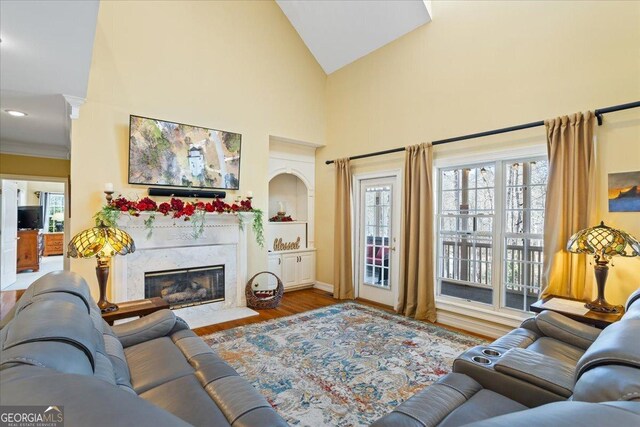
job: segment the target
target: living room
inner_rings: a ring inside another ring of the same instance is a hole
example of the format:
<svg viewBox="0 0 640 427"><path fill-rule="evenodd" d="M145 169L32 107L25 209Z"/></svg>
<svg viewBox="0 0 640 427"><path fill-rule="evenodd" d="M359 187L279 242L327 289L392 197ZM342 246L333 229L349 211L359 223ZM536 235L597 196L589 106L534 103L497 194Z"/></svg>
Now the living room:
<svg viewBox="0 0 640 427"><path fill-rule="evenodd" d="M0 177L4 181L53 179L65 185L62 272L39 279L25 292L5 291L5 270L15 265L2 262L2 416L17 405L61 405L68 425L206 425L466 425L524 425L534 416L544 425L604 424L635 425L640 414L640 351L636 344L640 280L640 186L640 2L208 1L68 1L26 2L1 1L2 104L0 134ZM54 93L63 136L56 142L30 132L45 122L25 82L72 74L76 86L38 87L40 100ZM206 290L166 284L175 273L185 271L191 284L205 271L214 286ZM3 209L3 254L18 235ZM102 253L91 239L108 236L112 248ZM606 234L606 252L589 240ZM447 394L446 388L462 390L464 398ZM610 361L599 365L597 351Z"/></svg>

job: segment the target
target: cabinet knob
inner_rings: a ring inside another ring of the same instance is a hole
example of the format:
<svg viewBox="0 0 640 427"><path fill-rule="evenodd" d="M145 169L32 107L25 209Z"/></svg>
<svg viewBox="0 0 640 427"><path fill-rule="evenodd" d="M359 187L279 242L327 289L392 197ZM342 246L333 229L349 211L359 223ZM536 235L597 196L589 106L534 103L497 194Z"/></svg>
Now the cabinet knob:
<svg viewBox="0 0 640 427"><path fill-rule="evenodd" d="M281 258L278 258L279 265L281 265Z"/></svg>

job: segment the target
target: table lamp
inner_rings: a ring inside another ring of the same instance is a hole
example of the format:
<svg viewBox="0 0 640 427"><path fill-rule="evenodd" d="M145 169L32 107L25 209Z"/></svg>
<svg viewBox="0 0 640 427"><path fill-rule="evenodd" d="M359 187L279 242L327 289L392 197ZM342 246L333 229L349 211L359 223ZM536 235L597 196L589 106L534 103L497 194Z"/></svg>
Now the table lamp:
<svg viewBox="0 0 640 427"><path fill-rule="evenodd" d="M613 256L620 256L629 257L640 256L640 242L636 239L623 231L606 226L602 221L600 225L579 231L570 238L567 244L567 251L574 253L581 253L594 255L595 266L594 266L598 295L596 299L585 304L585 307L595 312L608 313L617 313L621 311L621 306L615 306L607 302L604 296L605 285L609 269L608 264Z"/></svg>
<svg viewBox="0 0 640 427"><path fill-rule="evenodd" d="M135 245L131 236L127 233L115 227L110 227L102 225L85 230L74 236L68 245L68 256L75 258L97 258L96 276L98 280L100 295L98 306L103 313L117 310L118 306L108 301L106 297L106 289L109 273L109 264L112 256L119 255L126 255L135 251Z"/></svg>

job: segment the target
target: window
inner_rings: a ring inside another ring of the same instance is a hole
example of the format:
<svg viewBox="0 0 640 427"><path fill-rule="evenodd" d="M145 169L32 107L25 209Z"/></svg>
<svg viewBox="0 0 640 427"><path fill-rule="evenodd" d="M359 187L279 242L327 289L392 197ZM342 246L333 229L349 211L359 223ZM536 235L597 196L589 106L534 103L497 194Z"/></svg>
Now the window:
<svg viewBox="0 0 640 427"><path fill-rule="evenodd" d="M44 202L45 218L44 227L47 232L56 232L63 231L64 211L64 193L42 193L44 196ZM57 214L63 214L61 215L55 215Z"/></svg>
<svg viewBox="0 0 640 427"><path fill-rule="evenodd" d="M530 303L537 299L540 290L542 262L544 207L546 193L547 161L542 158L483 163L438 169L438 247L437 266L438 295L459 298L469 302L521 310L527 310Z"/></svg>

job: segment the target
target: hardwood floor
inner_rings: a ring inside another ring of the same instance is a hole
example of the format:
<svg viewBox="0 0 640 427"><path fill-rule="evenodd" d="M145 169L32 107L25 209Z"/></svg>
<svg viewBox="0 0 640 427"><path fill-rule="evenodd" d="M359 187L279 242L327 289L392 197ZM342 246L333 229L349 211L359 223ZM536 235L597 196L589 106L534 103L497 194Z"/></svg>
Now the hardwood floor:
<svg viewBox="0 0 640 427"><path fill-rule="evenodd" d="M5 315L12 309L15 304L20 298L24 292L24 290L15 290L13 291L4 291L0 292L0 319L4 318Z"/></svg>
<svg viewBox="0 0 640 427"><path fill-rule="evenodd" d="M328 306L341 302L334 298L330 293L316 289L304 289L285 293L279 306L274 309L256 310L260 315L194 329L194 332L199 335L207 335L216 332L237 327L283 317Z"/></svg>

